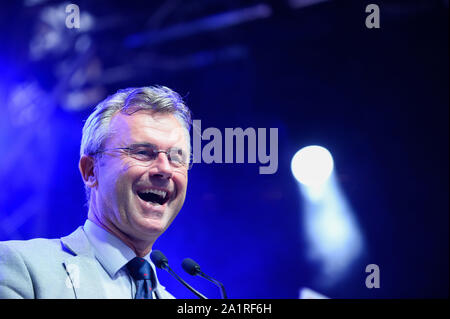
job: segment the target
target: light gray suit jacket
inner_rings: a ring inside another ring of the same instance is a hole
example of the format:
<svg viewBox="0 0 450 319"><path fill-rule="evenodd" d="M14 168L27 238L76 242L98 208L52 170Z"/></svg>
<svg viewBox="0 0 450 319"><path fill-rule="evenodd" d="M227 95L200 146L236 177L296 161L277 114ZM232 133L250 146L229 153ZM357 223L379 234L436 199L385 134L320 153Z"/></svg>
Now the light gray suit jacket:
<svg viewBox="0 0 450 319"><path fill-rule="evenodd" d="M56 299L99 299L106 298L105 292L99 283L101 279L99 265L95 257L93 249L81 226L70 235L57 239L45 239L41 238L24 241L12 241L0 242L0 299L24 298L31 299L35 298ZM157 285L155 292L160 299L174 299L172 295L165 290L163 286Z"/></svg>

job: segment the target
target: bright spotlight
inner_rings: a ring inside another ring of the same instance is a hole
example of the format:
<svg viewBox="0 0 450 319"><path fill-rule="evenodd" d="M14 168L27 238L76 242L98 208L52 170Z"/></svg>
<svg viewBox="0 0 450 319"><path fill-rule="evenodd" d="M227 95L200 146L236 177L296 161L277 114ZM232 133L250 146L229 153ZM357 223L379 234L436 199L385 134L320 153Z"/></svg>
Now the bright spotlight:
<svg viewBox="0 0 450 319"><path fill-rule="evenodd" d="M316 187L322 185L330 176L333 170L334 165L333 163L333 159L329 151L323 147L315 145L311 146L308 146L301 149L293 156L291 163L291 171L295 178L301 183L309 187Z"/></svg>
<svg viewBox="0 0 450 319"><path fill-rule="evenodd" d="M335 285L350 269L361 253L364 246L364 241L353 212L341 190L338 181L333 173L334 166L333 159L329 151L321 146L314 145L302 148L294 155L291 161L291 169L292 173L299 183L299 191L303 198L302 203L302 224L304 228L301 232L305 237L307 244L307 257L315 264L320 261L320 273L317 284L321 284L323 288Z"/></svg>

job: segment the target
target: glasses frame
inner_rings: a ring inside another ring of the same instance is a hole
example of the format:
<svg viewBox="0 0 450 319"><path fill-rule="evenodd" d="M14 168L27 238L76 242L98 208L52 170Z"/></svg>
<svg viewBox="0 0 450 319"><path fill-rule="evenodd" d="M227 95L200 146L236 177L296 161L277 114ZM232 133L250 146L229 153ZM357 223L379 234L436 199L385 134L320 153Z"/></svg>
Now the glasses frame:
<svg viewBox="0 0 450 319"><path fill-rule="evenodd" d="M120 150L129 152L139 147L142 147L155 148L156 155L154 159L150 160L149 163L153 162L156 158L159 153L165 153L168 160L171 165L176 162L171 161L170 158L171 158L170 153L173 149L178 149L176 148L171 148L167 150L158 149L155 145L151 144L132 144L132 145L125 147L121 147L105 149L102 149L90 154L88 154L92 156L110 151ZM173 166L174 168L178 168L183 167L189 170L192 168L193 164L193 157L191 152L187 158L188 162L186 163L182 163L180 167ZM133 156L128 153L127 152L127 156L131 157Z"/></svg>

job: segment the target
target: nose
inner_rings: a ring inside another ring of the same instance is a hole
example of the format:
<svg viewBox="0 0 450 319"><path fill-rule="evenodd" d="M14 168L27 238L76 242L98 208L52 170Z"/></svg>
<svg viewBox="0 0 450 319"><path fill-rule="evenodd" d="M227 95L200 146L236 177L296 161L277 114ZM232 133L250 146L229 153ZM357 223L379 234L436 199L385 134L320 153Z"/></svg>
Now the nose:
<svg viewBox="0 0 450 319"><path fill-rule="evenodd" d="M168 159L167 154L160 152L156 158L155 159L153 165L154 169L153 170L152 176L158 176L165 179L169 179L172 176L173 172L173 168Z"/></svg>

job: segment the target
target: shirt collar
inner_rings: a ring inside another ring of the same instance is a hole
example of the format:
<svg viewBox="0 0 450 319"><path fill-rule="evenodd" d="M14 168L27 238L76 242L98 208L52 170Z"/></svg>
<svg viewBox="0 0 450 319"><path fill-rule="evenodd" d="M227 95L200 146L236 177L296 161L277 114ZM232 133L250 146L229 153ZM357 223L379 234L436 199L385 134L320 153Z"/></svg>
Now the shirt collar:
<svg viewBox="0 0 450 319"><path fill-rule="evenodd" d="M112 278L116 277L117 272L123 268L128 262L136 256L133 250L114 235L107 231L90 220L86 220L84 226L84 230L88 239L94 248L95 256L110 276ZM150 253L143 257L143 258L149 262L155 275L156 284L158 285L158 280L156 276L155 266L150 259Z"/></svg>

